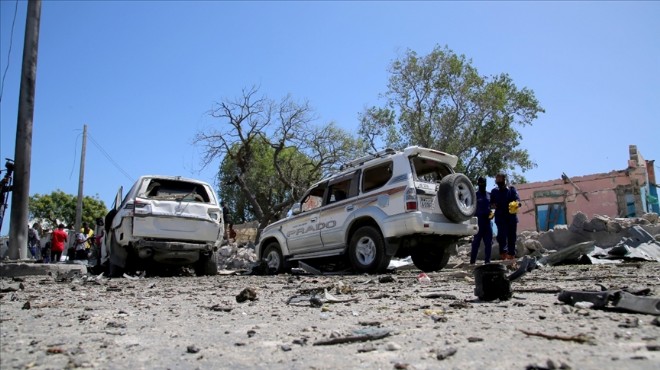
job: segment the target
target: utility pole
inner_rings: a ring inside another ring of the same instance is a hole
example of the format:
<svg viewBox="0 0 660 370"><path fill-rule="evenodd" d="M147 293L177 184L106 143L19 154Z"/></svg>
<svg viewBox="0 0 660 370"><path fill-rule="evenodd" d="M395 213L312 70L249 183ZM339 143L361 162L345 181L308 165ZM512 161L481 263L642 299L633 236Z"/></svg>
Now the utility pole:
<svg viewBox="0 0 660 370"><path fill-rule="evenodd" d="M80 230L81 226L83 206L83 194L84 174L86 151L87 131L87 127L86 123L83 127L83 134L81 154L80 167L79 176L78 193L75 219L74 230L76 233Z"/></svg>
<svg viewBox="0 0 660 370"><path fill-rule="evenodd" d="M27 258L28 208L31 158L32 137L35 91L39 33L41 9L41 0L28 0L22 66L18 113L15 149L15 173L11 208L9 242L9 258L13 260Z"/></svg>

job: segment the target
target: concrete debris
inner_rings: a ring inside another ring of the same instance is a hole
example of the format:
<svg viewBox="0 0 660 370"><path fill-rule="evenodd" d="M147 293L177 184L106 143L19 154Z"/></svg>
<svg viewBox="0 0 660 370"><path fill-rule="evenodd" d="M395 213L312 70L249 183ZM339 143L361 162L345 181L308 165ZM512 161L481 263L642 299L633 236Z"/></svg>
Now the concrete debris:
<svg viewBox="0 0 660 370"><path fill-rule="evenodd" d="M249 245L239 245L236 243L230 243L219 248L215 255L216 255L216 260L219 270L249 270L258 260L258 259L253 248L248 248Z"/></svg>
<svg viewBox="0 0 660 370"><path fill-rule="evenodd" d="M614 218L600 215L596 215L590 219L583 213L579 212L573 215L573 222L569 225L557 225L552 229L545 232L527 231L522 231L518 234L517 245L517 258L529 255L540 259L541 264L604 264L619 263L627 261L655 261L660 262L660 219L657 213L647 213L641 217L631 218ZM493 238L493 252L498 250L497 241ZM484 248L480 248L478 259L484 259L483 252ZM467 244L462 250L467 254L470 248ZM591 243L593 250L588 249L592 247L582 247Z"/></svg>
<svg viewBox="0 0 660 370"><path fill-rule="evenodd" d="M257 294L256 289L252 288L253 287L249 287L244 289L236 296L236 300L238 303L242 303L249 300L253 301L257 299Z"/></svg>
<svg viewBox="0 0 660 370"><path fill-rule="evenodd" d="M615 308L632 312L656 315L660 315L660 298L650 297L641 297L622 290L608 290L599 292L587 291L561 291L557 299L564 303L581 308L587 303L590 303L589 308L603 309L609 307Z"/></svg>
<svg viewBox="0 0 660 370"><path fill-rule="evenodd" d="M436 355L437 360L443 360L456 354L457 353L457 349L453 347L437 350L435 351Z"/></svg>

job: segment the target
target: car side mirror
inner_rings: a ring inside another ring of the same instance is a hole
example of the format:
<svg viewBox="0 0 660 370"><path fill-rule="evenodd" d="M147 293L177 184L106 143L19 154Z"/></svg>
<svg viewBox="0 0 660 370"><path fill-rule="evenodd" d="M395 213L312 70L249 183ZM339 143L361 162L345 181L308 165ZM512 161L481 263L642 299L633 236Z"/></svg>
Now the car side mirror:
<svg viewBox="0 0 660 370"><path fill-rule="evenodd" d="M296 203L292 206L291 211L291 212L293 215L297 215L301 213L302 212L301 208L301 204L300 203Z"/></svg>

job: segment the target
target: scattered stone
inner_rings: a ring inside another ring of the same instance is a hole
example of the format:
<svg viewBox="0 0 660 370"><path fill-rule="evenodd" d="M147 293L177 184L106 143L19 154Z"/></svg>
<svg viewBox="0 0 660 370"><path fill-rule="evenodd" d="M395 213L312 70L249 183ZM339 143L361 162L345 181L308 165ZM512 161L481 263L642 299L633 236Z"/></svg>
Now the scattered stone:
<svg viewBox="0 0 660 370"><path fill-rule="evenodd" d="M484 339L479 337L468 337L467 340L471 343L484 341Z"/></svg>
<svg viewBox="0 0 660 370"><path fill-rule="evenodd" d="M15 292L19 290L20 290L19 284L8 284L4 285L4 283L0 288L0 292L4 293L9 292Z"/></svg>
<svg viewBox="0 0 660 370"><path fill-rule="evenodd" d="M251 287L249 287L244 289L236 296L236 300L238 303L242 303L249 300L253 301L257 299L257 294L255 289Z"/></svg>
<svg viewBox="0 0 660 370"><path fill-rule="evenodd" d="M113 321L106 323L106 327L113 328L126 328L126 324L124 323L117 322Z"/></svg>
<svg viewBox="0 0 660 370"><path fill-rule="evenodd" d="M358 324L362 326L381 326L381 322L379 321L362 321L358 323Z"/></svg>
<svg viewBox="0 0 660 370"><path fill-rule="evenodd" d="M618 327L625 328L635 328L639 327L639 319L636 317L632 318L626 318L625 322L619 324Z"/></svg>
<svg viewBox="0 0 660 370"><path fill-rule="evenodd" d="M249 330L248 329L247 334L249 338L253 337L256 333L256 331L254 330Z"/></svg>
<svg viewBox="0 0 660 370"><path fill-rule="evenodd" d="M431 315L431 319L432 319L434 323L438 323L439 322L444 323L448 321L448 318L445 316L435 315Z"/></svg>
<svg viewBox="0 0 660 370"><path fill-rule="evenodd" d="M654 343L649 343L646 345L646 349L649 351L651 351L655 352L660 351L660 344Z"/></svg>
<svg viewBox="0 0 660 370"><path fill-rule="evenodd" d="M280 347L281 350L285 352L291 351L292 349L292 347L290 345L286 344L282 344Z"/></svg>
<svg viewBox="0 0 660 370"><path fill-rule="evenodd" d="M469 303L461 301L456 301L458 302L453 302L449 304L449 307L461 309L465 309L473 307L469 304Z"/></svg>
<svg viewBox="0 0 660 370"><path fill-rule="evenodd" d="M309 300L310 304L310 306L317 308L318 308L322 307L324 302L320 298L316 296L312 296Z"/></svg>
<svg viewBox="0 0 660 370"><path fill-rule="evenodd" d="M658 317L656 316L651 322L652 325L656 326L660 326L660 317Z"/></svg>
<svg viewBox="0 0 660 370"><path fill-rule="evenodd" d="M360 353L365 353L369 352L376 351L377 348L376 347L373 343L365 343L365 344L359 347L358 348L357 352Z"/></svg>
<svg viewBox="0 0 660 370"><path fill-rule="evenodd" d="M187 353L189 353L194 354L199 352L200 350L199 348L193 345L189 345L191 346L187 346Z"/></svg>
<svg viewBox="0 0 660 370"><path fill-rule="evenodd" d="M216 304L208 308L212 311L220 312L231 312L233 309L234 308L229 306L218 304Z"/></svg>
<svg viewBox="0 0 660 370"><path fill-rule="evenodd" d="M449 347L449 348L438 350L436 352L436 358L439 360L443 360L456 354L457 350L457 349L453 347Z"/></svg>
<svg viewBox="0 0 660 370"><path fill-rule="evenodd" d="M387 275L379 277L379 283L392 283L396 281L393 276L389 275Z"/></svg>
<svg viewBox="0 0 660 370"><path fill-rule="evenodd" d="M387 342L385 345L385 349L388 351L397 351L401 349L401 346L398 344L394 342Z"/></svg>
<svg viewBox="0 0 660 370"><path fill-rule="evenodd" d="M405 370L410 369L410 364L406 363L402 363L398 362L394 364L394 369L401 369Z"/></svg>
<svg viewBox="0 0 660 370"><path fill-rule="evenodd" d="M22 309L27 310L31 309L31 305L30 301L27 301L22 307Z"/></svg>
<svg viewBox="0 0 660 370"><path fill-rule="evenodd" d="M591 302L582 301L580 302L576 302L573 306L577 308L584 309L589 309L593 307L595 305Z"/></svg>

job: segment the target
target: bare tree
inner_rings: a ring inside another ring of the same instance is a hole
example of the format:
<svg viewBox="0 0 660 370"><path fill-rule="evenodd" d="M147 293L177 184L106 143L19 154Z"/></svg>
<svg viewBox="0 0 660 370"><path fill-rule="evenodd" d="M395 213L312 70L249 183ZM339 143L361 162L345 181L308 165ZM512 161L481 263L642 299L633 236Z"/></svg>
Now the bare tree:
<svg viewBox="0 0 660 370"><path fill-rule="evenodd" d="M297 102L289 95L277 102L259 94L258 86L242 90L241 96L232 100L227 99L215 104L209 114L220 121L217 126L197 133L194 142L204 148L203 164L207 166L218 158L221 162L219 173L221 197L229 198L228 205L236 211L244 211L236 208L243 206L249 209L241 214L248 214L259 222L258 240L261 229L285 214L293 203L300 197L310 184L337 168L338 164L354 156L361 144L333 123L320 126L315 124L316 117L308 102Z"/></svg>

